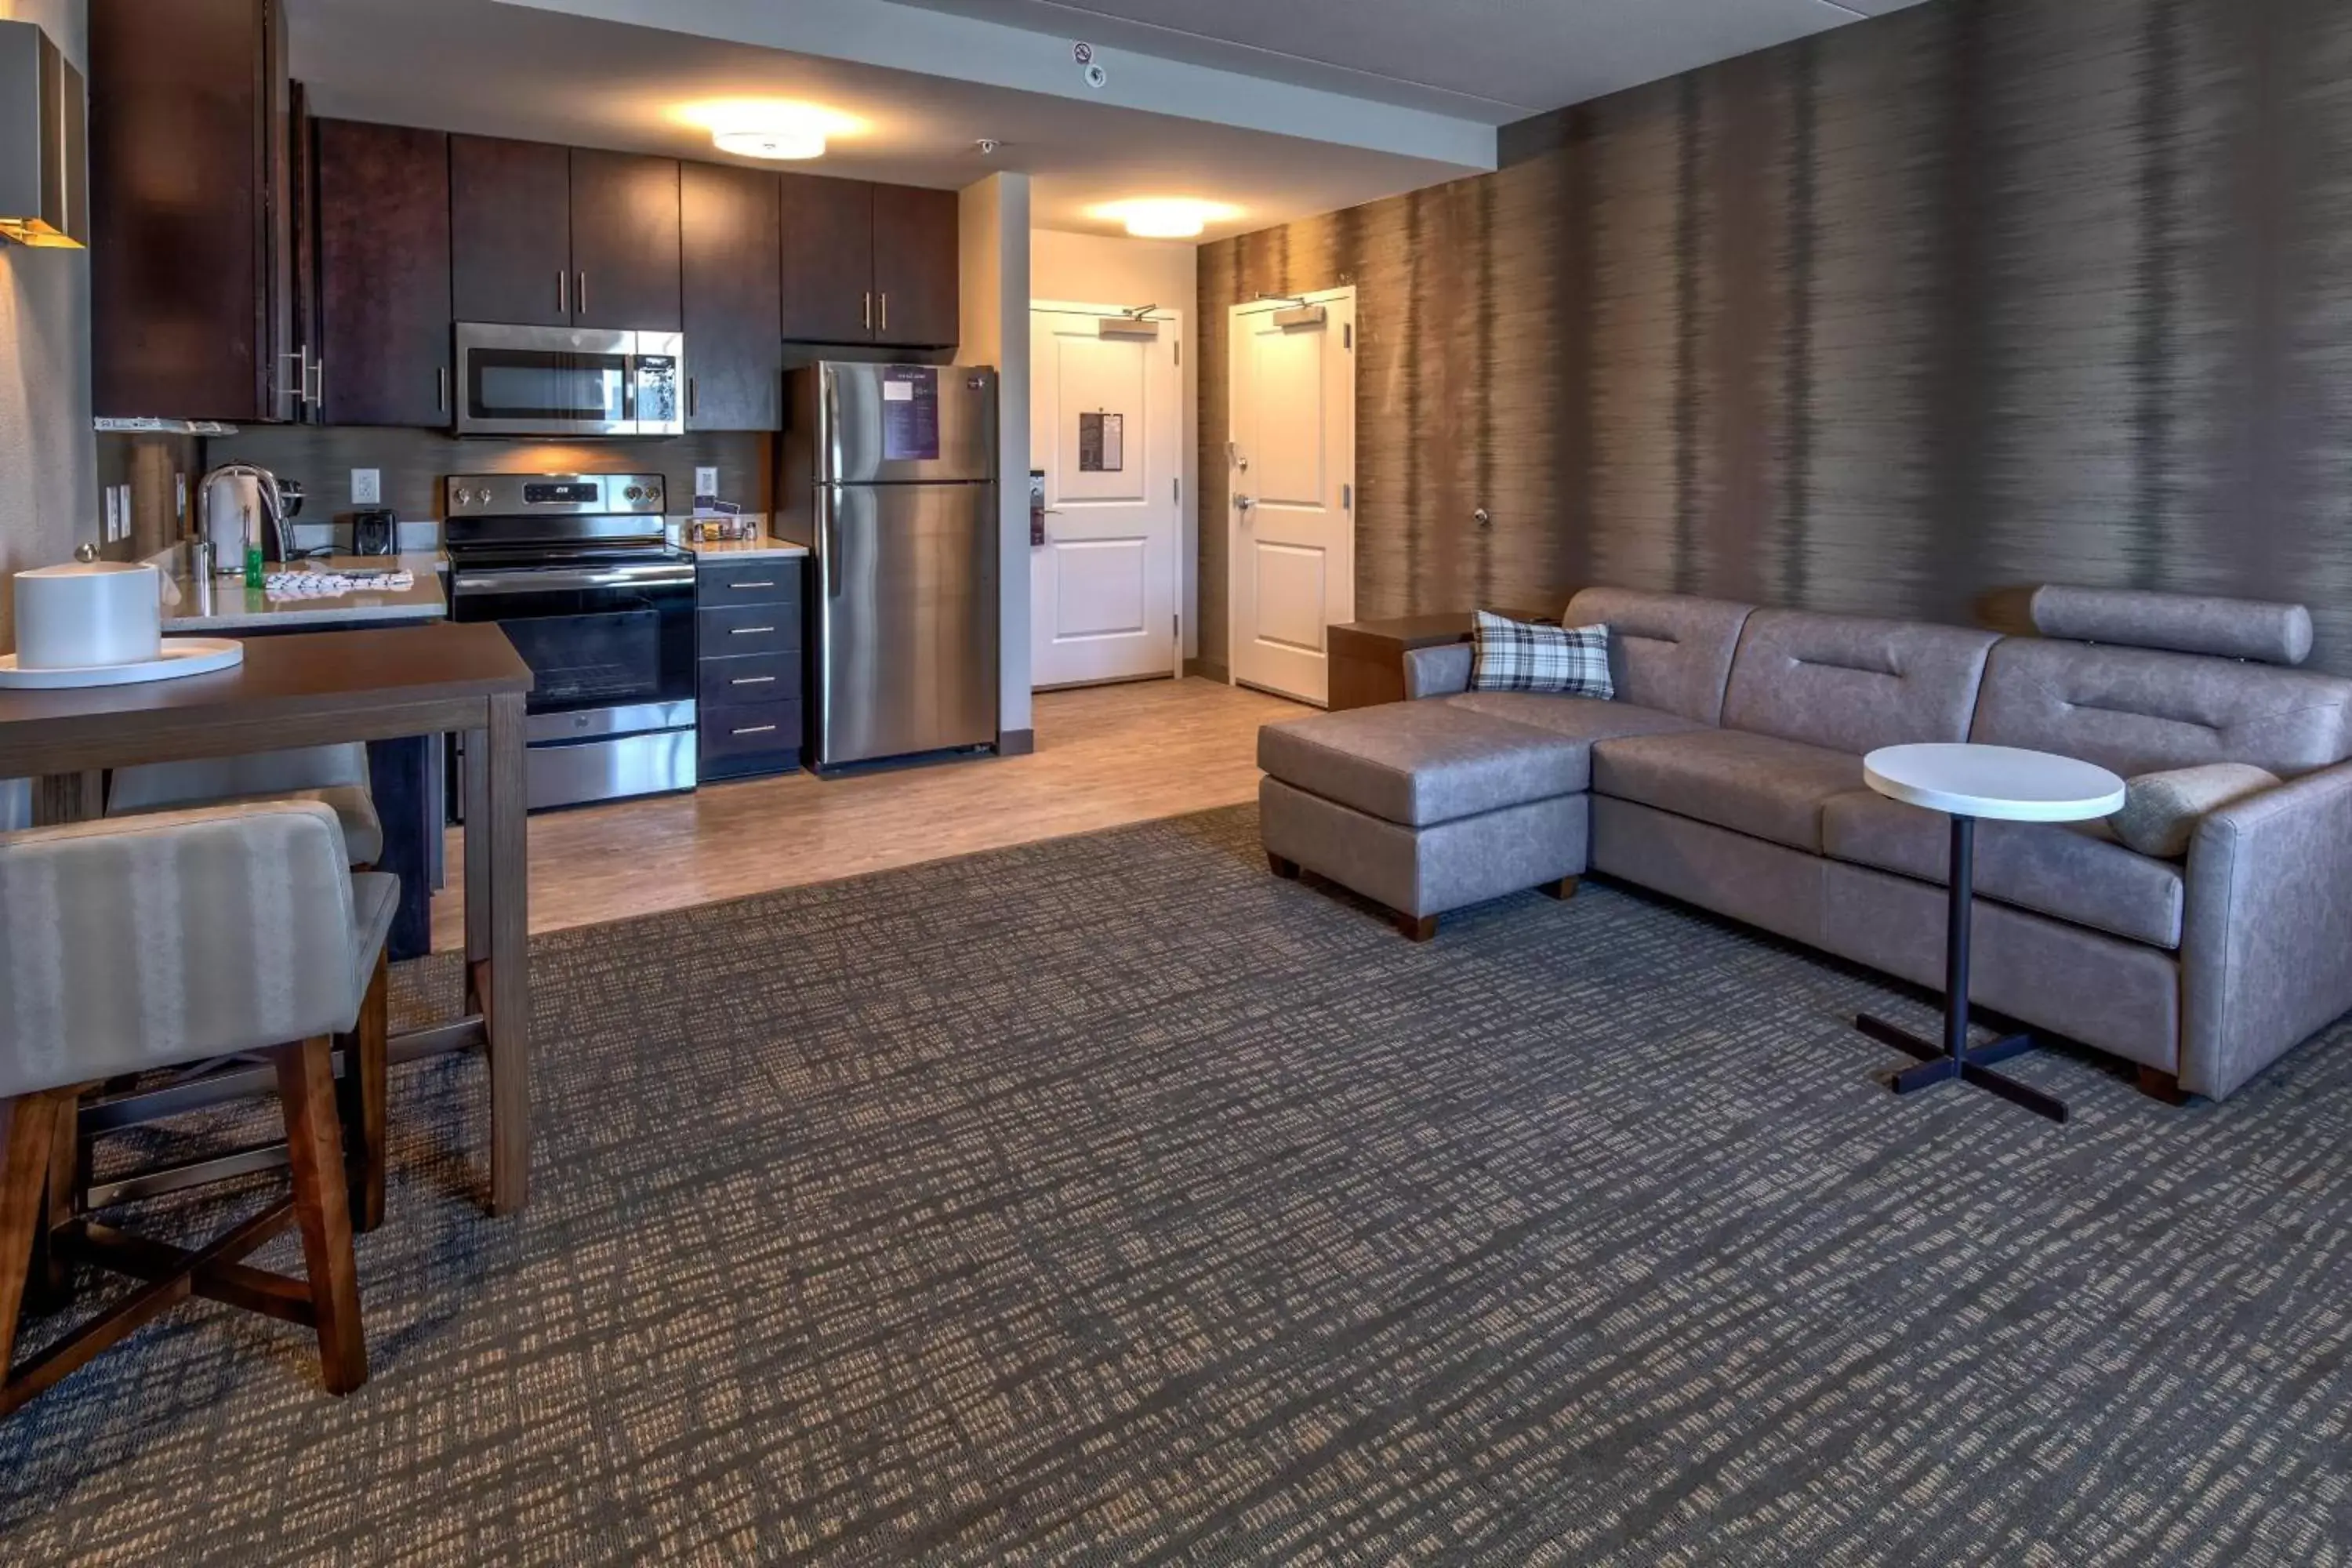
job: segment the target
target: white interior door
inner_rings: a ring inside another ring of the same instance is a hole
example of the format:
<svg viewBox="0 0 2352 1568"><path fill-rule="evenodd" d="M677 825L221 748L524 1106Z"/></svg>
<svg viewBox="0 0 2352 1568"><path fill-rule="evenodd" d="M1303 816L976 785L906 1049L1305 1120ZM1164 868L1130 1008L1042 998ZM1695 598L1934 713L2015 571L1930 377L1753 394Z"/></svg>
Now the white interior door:
<svg viewBox="0 0 2352 1568"><path fill-rule="evenodd" d="M1318 704L1328 701L1328 674L1326 629L1354 618L1353 506L1355 481L1354 289L1307 295L1308 310L1289 301L1259 301L1234 308L1231 314L1229 528L1230 666L1235 681Z"/></svg>
<svg viewBox="0 0 2352 1568"><path fill-rule="evenodd" d="M1044 541L1032 548L1033 684L1040 689L1181 674L1181 644L1177 617L1183 416L1180 365L1181 314L1155 310L1152 337L1118 329L1118 308L1039 303L1032 311L1032 467L1045 473Z"/></svg>

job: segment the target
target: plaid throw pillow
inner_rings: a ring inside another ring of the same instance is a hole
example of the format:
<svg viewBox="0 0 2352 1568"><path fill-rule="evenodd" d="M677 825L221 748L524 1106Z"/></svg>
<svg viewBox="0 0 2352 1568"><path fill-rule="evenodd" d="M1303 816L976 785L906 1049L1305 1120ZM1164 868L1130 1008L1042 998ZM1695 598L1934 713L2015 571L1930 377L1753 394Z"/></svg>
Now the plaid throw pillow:
<svg viewBox="0 0 2352 1568"><path fill-rule="evenodd" d="M1605 626L1563 628L1518 622L1480 611L1475 616L1473 666L1470 685L1472 690L1530 692L1614 700L1608 658L1608 629Z"/></svg>

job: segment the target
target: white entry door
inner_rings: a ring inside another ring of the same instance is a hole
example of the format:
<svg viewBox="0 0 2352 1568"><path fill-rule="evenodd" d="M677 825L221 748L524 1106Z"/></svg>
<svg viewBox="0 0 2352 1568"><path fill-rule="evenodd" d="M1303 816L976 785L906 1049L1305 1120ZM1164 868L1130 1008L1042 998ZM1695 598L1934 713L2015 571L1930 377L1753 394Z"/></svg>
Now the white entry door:
<svg viewBox="0 0 2352 1568"><path fill-rule="evenodd" d="M1328 701L1327 627L1354 618L1353 510L1355 480L1354 289L1307 295L1305 308L1291 300L1235 306L1231 312L1229 528L1231 669L1237 682L1318 704Z"/></svg>
<svg viewBox="0 0 2352 1568"><path fill-rule="evenodd" d="M1177 618L1182 430L1180 313L1154 310L1148 336L1116 308L1039 303L1032 311L1032 466L1045 474L1044 540L1032 548L1033 684L1040 689L1181 674L1181 642Z"/></svg>

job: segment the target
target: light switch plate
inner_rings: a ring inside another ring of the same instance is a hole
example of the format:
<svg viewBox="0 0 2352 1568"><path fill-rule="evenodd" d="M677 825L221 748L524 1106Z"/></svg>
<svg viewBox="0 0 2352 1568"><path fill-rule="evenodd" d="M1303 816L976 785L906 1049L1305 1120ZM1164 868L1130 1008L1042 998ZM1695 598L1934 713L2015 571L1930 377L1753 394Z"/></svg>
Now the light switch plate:
<svg viewBox="0 0 2352 1568"><path fill-rule="evenodd" d="M374 468L355 468L351 471L351 489L352 501L355 506L373 506L381 504L381 470Z"/></svg>
<svg viewBox="0 0 2352 1568"><path fill-rule="evenodd" d="M716 499L718 493L719 471L717 466L708 467L696 467L695 473L694 492L698 499L704 498Z"/></svg>

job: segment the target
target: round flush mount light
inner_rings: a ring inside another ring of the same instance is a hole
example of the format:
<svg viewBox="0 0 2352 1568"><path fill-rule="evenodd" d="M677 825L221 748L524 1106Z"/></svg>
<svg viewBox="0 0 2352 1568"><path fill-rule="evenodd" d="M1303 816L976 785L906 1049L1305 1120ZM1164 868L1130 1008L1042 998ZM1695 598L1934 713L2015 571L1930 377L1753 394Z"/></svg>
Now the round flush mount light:
<svg viewBox="0 0 2352 1568"><path fill-rule="evenodd" d="M1140 198L1107 204L1093 209L1092 216L1122 224L1129 236L1150 238L1189 238L1200 236L1210 222L1223 222L1241 216L1240 209L1226 205L1187 198Z"/></svg>
<svg viewBox="0 0 2352 1568"><path fill-rule="evenodd" d="M719 129L713 132L713 143L719 150L744 157L775 161L807 160L823 157L827 150L827 138L822 128L804 126Z"/></svg>

